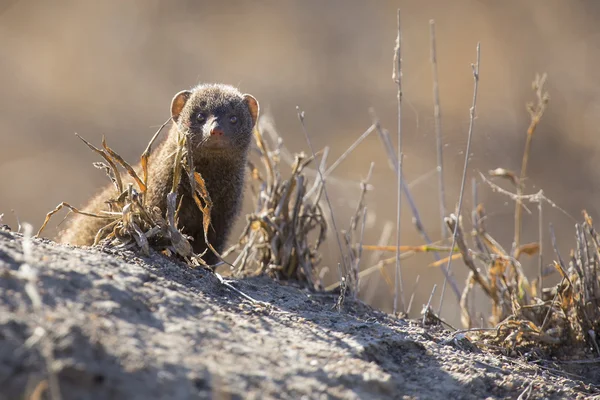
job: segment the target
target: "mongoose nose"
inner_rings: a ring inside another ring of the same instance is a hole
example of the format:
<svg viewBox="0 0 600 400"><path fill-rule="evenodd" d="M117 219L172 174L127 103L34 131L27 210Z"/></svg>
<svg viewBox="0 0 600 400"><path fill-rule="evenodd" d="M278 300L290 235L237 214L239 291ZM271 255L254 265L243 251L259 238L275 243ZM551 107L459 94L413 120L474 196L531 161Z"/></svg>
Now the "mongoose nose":
<svg viewBox="0 0 600 400"><path fill-rule="evenodd" d="M210 131L211 136L222 136L224 134L223 130L219 127L218 126L211 129L211 133Z"/></svg>

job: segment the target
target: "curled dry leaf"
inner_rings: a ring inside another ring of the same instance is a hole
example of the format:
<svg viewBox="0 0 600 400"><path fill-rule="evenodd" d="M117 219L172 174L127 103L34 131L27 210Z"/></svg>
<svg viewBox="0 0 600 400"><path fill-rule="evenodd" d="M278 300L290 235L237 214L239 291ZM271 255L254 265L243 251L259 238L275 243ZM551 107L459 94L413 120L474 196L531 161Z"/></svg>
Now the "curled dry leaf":
<svg viewBox="0 0 600 400"><path fill-rule="evenodd" d="M489 170L488 173L490 176L499 177L506 179L507 179L516 187L518 187L519 183L519 179L514 172L503 168L497 168L494 170Z"/></svg>

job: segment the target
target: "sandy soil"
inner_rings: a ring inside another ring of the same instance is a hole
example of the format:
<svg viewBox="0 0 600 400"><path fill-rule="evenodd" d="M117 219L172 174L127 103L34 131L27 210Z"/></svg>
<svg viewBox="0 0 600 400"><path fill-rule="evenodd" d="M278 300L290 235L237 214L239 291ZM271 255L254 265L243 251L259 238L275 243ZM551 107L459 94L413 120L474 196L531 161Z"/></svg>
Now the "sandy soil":
<svg viewBox="0 0 600 400"><path fill-rule="evenodd" d="M581 381L572 376L518 360L486 353L467 343L453 340L450 333L439 328L425 330L414 322L394 319L348 298L339 312L334 307L336 296L312 293L263 278L254 278L231 283L252 298L269 304L254 304L220 283L215 276L202 270L194 270L158 255L143 259L131 252L67 247L43 240L31 240L31 249L24 248L21 235L0 228L0 399L21 399L47 386L58 388L63 399L110 399L269 398L292 399L332 398L353 399L379 398L462 399L505 398L590 398L600 393L592 380ZM40 306L34 308L36 292L42 297ZM32 279L28 269L37 273L37 280ZM41 398L50 398L48 389Z"/></svg>

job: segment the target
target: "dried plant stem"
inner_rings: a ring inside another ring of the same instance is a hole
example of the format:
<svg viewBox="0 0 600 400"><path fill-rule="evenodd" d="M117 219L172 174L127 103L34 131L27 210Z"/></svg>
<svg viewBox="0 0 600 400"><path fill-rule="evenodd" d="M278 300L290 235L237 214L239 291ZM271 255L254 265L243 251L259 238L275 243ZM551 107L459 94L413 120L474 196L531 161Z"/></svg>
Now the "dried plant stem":
<svg viewBox="0 0 600 400"><path fill-rule="evenodd" d="M264 306L269 307L270 305L269 303L258 300L255 299L240 290L236 288L225 279L219 274L215 272L214 275L220 283L231 290L252 303L255 304Z"/></svg>
<svg viewBox="0 0 600 400"><path fill-rule="evenodd" d="M362 222L359 243L357 254L354 267L354 277L355 283L354 297L357 298L359 293L360 283L359 277L360 267L360 262L362 255L362 245L364 238L364 232L366 223L367 211L367 207L365 206L362 212Z"/></svg>
<svg viewBox="0 0 600 400"><path fill-rule="evenodd" d="M323 176L327 179L327 174L321 175L325 170L327 163L327 159L329 152L329 147L327 146L322 150L323 152L320 163L318 166L319 171L315 171L316 178L313 183L313 185L311 189L307 191L304 197L305 201L306 200L312 197L316 193L321 190L321 186L323 182L321 181L320 177ZM308 171L308 167L306 170Z"/></svg>
<svg viewBox="0 0 600 400"><path fill-rule="evenodd" d="M351 152L375 130L375 126L371 125L355 142L351 144L345 152L329 167L324 174L326 179L347 157Z"/></svg>
<svg viewBox="0 0 600 400"><path fill-rule="evenodd" d="M313 196L319 186L320 182L320 178L321 174L323 178L330 180L330 176L333 172L350 154L360 144L374 131L376 127L372 124L368 129L359 136L348 148L330 167L325 170L325 162L329 147L324 148L324 153L320 167L320 172L316 171L317 179L315 179L313 187L305 194L305 198L309 198ZM309 172L308 168L306 172Z"/></svg>
<svg viewBox="0 0 600 400"><path fill-rule="evenodd" d="M448 259L447 270L448 275L451 275L452 255L456 243L458 228L460 224L460 217L467 172L468 167L473 130L476 108L479 79L480 61L480 43L478 42L476 50L476 64L472 65L472 69L474 81L473 99L471 108L470 109L470 118L469 127L466 150L465 151L465 159L458 204L456 211L456 224L453 231L452 242ZM440 301L437 314L441 317L443 302L447 280L447 277L443 283L440 297Z"/></svg>
<svg viewBox="0 0 600 400"><path fill-rule="evenodd" d="M51 217L58 212L64 207L68 208L73 212L79 214L91 217L105 219L109 219L118 218L118 215L116 213L112 214L104 211L105 215L96 214L88 212L82 211L76 208L65 202L61 202L55 209L47 213L46 217L42 225L38 231L35 236L36 238L40 236L42 232L45 228L50 220Z"/></svg>
<svg viewBox="0 0 600 400"><path fill-rule="evenodd" d="M393 223L390 221L386 221L383 226L379 240L377 243L378 248L388 245L390 239L393 232ZM383 251L378 249L374 251L371 255L369 259L369 264L375 264L380 258L383 252Z"/></svg>
<svg viewBox="0 0 600 400"><path fill-rule="evenodd" d="M503 189L489 180L480 172L479 172L481 179L491 187L493 191L503 194L511 198L512 200L516 201L520 199L522 203L525 200L532 203L538 203L543 201L549 204L553 208L558 210L574 222L577 222L577 219L544 195L543 190L541 190L534 194L524 195L525 194L520 195L520 196L516 194ZM521 206L526 209L528 209L523 205Z"/></svg>
<svg viewBox="0 0 600 400"><path fill-rule="evenodd" d="M434 116L437 151L437 169L438 177L439 199L440 212L441 232L441 238L447 238L447 227L444 222L444 218L446 215L445 194L445 190L443 168L443 147L441 131L441 111L439 93L439 85L437 59L436 45L435 24L433 18L430 22L430 35L431 51L430 56L432 67L433 86L434 106Z"/></svg>
<svg viewBox="0 0 600 400"><path fill-rule="evenodd" d="M476 246L481 253L489 255L489 251L486 246L484 246L480 237L480 233L482 229L481 225L483 222L480 217L479 206L478 194L477 187L478 189L476 177L473 177L471 182L473 199L472 203L473 207L472 216L472 222L474 229L476 233L473 237L474 242Z"/></svg>
<svg viewBox="0 0 600 400"><path fill-rule="evenodd" d="M321 168L318 168L319 178L322 183L322 189L330 212L332 223L335 233L337 243L339 248L341 260L341 266L338 262L339 276L340 281L346 277L348 273L348 270L346 260L338 230L331 202L327 192L325 179ZM308 134L304 120L304 112L298 107L296 107L299 120L308 145L311 151L312 157L316 159L316 155Z"/></svg>
<svg viewBox="0 0 600 400"><path fill-rule="evenodd" d="M546 73L541 76L536 76L533 86L536 91L537 99L537 103L535 107L529 103L528 108L531 119L530 124L528 128L520 175L517 187L517 200L515 206L514 238L513 249L513 256L518 260L520 253L521 230L522 218L522 201L520 197L523 193L529 156L531 148L532 139L536 129L544 113L549 98L547 94L542 92L546 78Z"/></svg>
<svg viewBox="0 0 600 400"><path fill-rule="evenodd" d="M76 136L86 144L89 148L103 157L109 164L111 168L113 175L114 180L114 184L117 190L117 194L120 195L124 189L121 176L114 161L106 151L102 149L102 150L94 146L89 142L79 135L80 134L75 133Z"/></svg>
<svg viewBox="0 0 600 400"><path fill-rule="evenodd" d="M463 260L468 269L473 273L472 277L479 285L486 294L486 295L497 303L498 299L497 293L492 288L486 277L480 272L476 266L472 256L466 244L460 224L454 215L449 216L445 220L449 227L454 233L455 243L457 246Z"/></svg>
<svg viewBox="0 0 600 400"><path fill-rule="evenodd" d="M423 314L422 325L424 327L426 323L427 316L430 311L430 308L431 302L437 287L437 284L434 284L432 290L427 304Z"/></svg>
<svg viewBox="0 0 600 400"><path fill-rule="evenodd" d="M368 188L368 183L372 175L375 163L371 162L366 178L361 181L361 192L356 210L350 222L350 226L345 236L348 247L352 270L352 276L354 287L353 297L357 298L359 290L359 278L358 276L360 268L359 264L362 256L363 247L364 231L366 223L367 208L365 204L365 198ZM353 236L357 229L359 220L359 219L362 214L362 223L358 247L353 246Z"/></svg>
<svg viewBox="0 0 600 400"><path fill-rule="evenodd" d="M397 109L398 131L397 145L398 163L397 202L396 239L397 250L396 251L396 266L393 313L397 315L398 305L398 291L400 295L401 308L404 312L406 310L405 305L400 259L401 211L401 205L403 181L402 164L403 155L402 146L402 91L401 46L402 42L401 25L401 13L399 8L397 11L397 23L398 31L395 48L394 61L393 79L397 85Z"/></svg>
<svg viewBox="0 0 600 400"><path fill-rule="evenodd" d="M370 267L366 268L359 272L358 276L361 281L373 273L379 271L383 276L391 291L393 288L393 284L391 278L390 279L385 271L384 267L388 265L394 265L396 260L396 256L387 258L381 260L376 264ZM403 260L414 256L417 252L411 250L401 253L401 259ZM328 291L332 290L340 286L340 282L336 282L324 288Z"/></svg>
<svg viewBox="0 0 600 400"><path fill-rule="evenodd" d="M543 221L542 202L538 202L538 231L539 237L538 260L538 297L542 297L543 281Z"/></svg>
<svg viewBox="0 0 600 400"><path fill-rule="evenodd" d="M558 266L560 267L561 273L562 275L566 277L569 281L570 285L571 283L567 275L566 269L566 265L559 251L553 226L552 222L549 225L550 236L552 245L555 253L558 259Z"/></svg>
<svg viewBox="0 0 600 400"><path fill-rule="evenodd" d="M429 245L433 243L423 226L421 217L415 202L409 188L404 179L402 181L402 190L407 201L412 214L415 227L425 242ZM373 109L370 110L380 139L385 149L392 168L397 175L399 174L399 167L396 154L389 138L388 132L382 129L378 119ZM445 266L441 268L441 269L452 288L458 301L461 296L461 292L456 281L453 277L449 276ZM440 255L435 251L433 255L437 262L441 260Z"/></svg>
<svg viewBox="0 0 600 400"><path fill-rule="evenodd" d="M143 174L143 181L146 186L148 183L148 160L150 156L152 150L152 146L158 137L163 128L173 119L170 116L159 128L153 136L147 146L141 157L141 163ZM145 204L145 197L144 202Z"/></svg>
<svg viewBox="0 0 600 400"><path fill-rule="evenodd" d="M415 294L419 283L420 277L420 275L417 275L415 282L410 298L409 303L407 307L406 313L409 314L411 310Z"/></svg>

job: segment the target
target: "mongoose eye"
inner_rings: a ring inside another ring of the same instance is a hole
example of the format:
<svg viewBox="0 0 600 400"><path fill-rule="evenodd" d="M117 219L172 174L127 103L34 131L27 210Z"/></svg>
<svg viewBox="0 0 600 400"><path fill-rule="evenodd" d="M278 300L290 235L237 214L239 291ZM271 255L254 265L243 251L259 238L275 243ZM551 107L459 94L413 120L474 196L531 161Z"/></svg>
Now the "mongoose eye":
<svg viewBox="0 0 600 400"><path fill-rule="evenodd" d="M229 118L231 124L236 124L238 120L238 118L234 115L235 116L231 116L230 119Z"/></svg>
<svg viewBox="0 0 600 400"><path fill-rule="evenodd" d="M205 115L202 113L198 113L196 118L199 123L204 123L206 119Z"/></svg>

